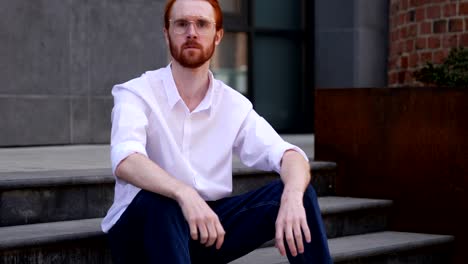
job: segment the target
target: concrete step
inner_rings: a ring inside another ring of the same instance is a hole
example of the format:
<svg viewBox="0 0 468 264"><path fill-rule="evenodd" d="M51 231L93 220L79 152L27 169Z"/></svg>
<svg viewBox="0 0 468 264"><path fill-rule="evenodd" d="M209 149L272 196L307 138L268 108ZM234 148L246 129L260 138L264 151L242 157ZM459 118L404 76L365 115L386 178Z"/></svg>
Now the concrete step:
<svg viewBox="0 0 468 264"><path fill-rule="evenodd" d="M5 227L0 228L0 263L89 263L111 263L109 251L106 245L105 237L101 232L99 228L100 219L94 219ZM370 263L390 263L394 264L407 263L449 263L450 244L453 240L453 236L422 234L387 231L329 239L330 250L335 263ZM280 256L276 248L270 247L259 249L231 263L232 264L241 264L254 263L258 264L289 263L285 257Z"/></svg>
<svg viewBox="0 0 468 264"><path fill-rule="evenodd" d="M60 259L64 258L71 254L71 256L83 254L90 261L108 259L108 253L105 246L105 238L100 229L101 218L89 219L46 223L0 227L0 264L4 259L16 260L23 257L24 262L4 262L8 263L39 263L38 257L49 259L54 256ZM391 205L391 201L340 197L320 197L319 202L327 231L333 236L367 232L384 229L387 222L375 221L371 219L365 220L363 215L374 210L385 210Z"/></svg>
<svg viewBox="0 0 468 264"><path fill-rule="evenodd" d="M78 170L66 170L31 172L8 172L0 173L0 226L7 226L91 218L103 217L113 201L114 179L109 169L82 169ZM260 186L279 177L276 173L260 171L246 167L238 163L233 163L234 183L234 194L241 193ZM314 179L313 184L319 195L333 195L336 170L336 164L332 162L311 162L311 168Z"/></svg>
<svg viewBox="0 0 468 264"><path fill-rule="evenodd" d="M329 247L334 263L351 264L405 264L409 263L414 264L433 264L450 263L450 246L454 239L452 236L398 232L387 231L329 239ZM276 248L272 247L258 249L242 258L229 263L232 264L284 264L289 263L286 257L281 256Z"/></svg>

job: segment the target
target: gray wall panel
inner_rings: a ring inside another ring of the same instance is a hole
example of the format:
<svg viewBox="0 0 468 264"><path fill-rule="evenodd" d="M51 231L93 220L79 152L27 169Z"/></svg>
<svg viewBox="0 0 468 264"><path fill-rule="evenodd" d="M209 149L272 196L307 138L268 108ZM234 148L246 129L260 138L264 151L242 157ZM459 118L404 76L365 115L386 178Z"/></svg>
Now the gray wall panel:
<svg viewBox="0 0 468 264"><path fill-rule="evenodd" d="M110 112L112 105L110 91L113 85L141 75L145 71L165 66L168 62L164 38L162 33L163 23L162 17L165 0L28 0L17 0L13 1L0 1L0 78L2 82L0 89L0 117L2 129L0 129L0 146L105 143L109 142L110 124Z"/></svg>
<svg viewBox="0 0 468 264"><path fill-rule="evenodd" d="M2 124L0 141L0 145L13 146L23 145L60 144L65 144L70 142L69 104L69 100L65 98L49 97L33 97L29 98L0 98L0 111L8 114L4 120L9 124Z"/></svg>
<svg viewBox="0 0 468 264"><path fill-rule="evenodd" d="M7 65L1 75L3 85L0 86L0 93L15 94L57 94L62 95L67 94L67 90L69 70L68 46L69 42L68 25L69 10L66 1L58 0L39 0L31 1L19 0L17 1L1 1L0 6L0 21L1 43L0 48L2 56L1 63Z"/></svg>
<svg viewBox="0 0 468 264"><path fill-rule="evenodd" d="M90 34L90 61L89 65L90 69L90 86L92 95L109 95L111 89L114 84L124 82L132 78L140 76L145 70L158 68L166 64L166 60L165 44L162 31L162 18L163 5L159 3L148 5L137 4L132 2L115 4L111 2L100 2L90 7L90 23L95 29Z"/></svg>
<svg viewBox="0 0 468 264"><path fill-rule="evenodd" d="M80 97L78 98L73 98L71 101L71 144L80 144L89 143L91 136L90 118L91 112L90 114L89 97Z"/></svg>
<svg viewBox="0 0 468 264"><path fill-rule="evenodd" d="M315 86L323 88L382 87L386 86L387 82L388 13L388 0L316 0L315 5L315 73L316 81Z"/></svg>
<svg viewBox="0 0 468 264"><path fill-rule="evenodd" d="M355 64L354 47L354 39L355 35L353 31L346 31L331 32L323 32L318 35L318 39L316 39L316 62L317 60L315 75L317 87L321 88L336 87L348 87L350 82L354 82L355 73L354 68L349 66Z"/></svg>
<svg viewBox="0 0 468 264"><path fill-rule="evenodd" d="M90 143L106 143L110 141L111 116L111 113L113 105L113 98L109 97L105 98L95 98L91 99L90 104L90 111L91 115L90 118L91 126L90 124L91 132L91 136Z"/></svg>

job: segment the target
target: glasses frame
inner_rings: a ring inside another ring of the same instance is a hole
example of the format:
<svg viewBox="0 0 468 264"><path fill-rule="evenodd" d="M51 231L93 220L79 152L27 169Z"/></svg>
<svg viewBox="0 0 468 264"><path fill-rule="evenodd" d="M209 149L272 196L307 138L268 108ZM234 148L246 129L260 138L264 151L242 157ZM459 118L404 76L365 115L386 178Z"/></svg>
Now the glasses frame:
<svg viewBox="0 0 468 264"><path fill-rule="evenodd" d="M206 18L201 18L189 20L190 19L181 18L179 19L169 19L170 24L174 27L172 29L175 34L180 35L186 34L189 28L189 25L187 26L183 32L177 32L174 26L174 22L183 20L184 21L188 22L189 24L193 24L195 31L200 35L204 35L202 36L209 35L209 32L205 33L201 33L198 28L197 23L200 20L202 20L214 26L215 31L216 29L216 22Z"/></svg>

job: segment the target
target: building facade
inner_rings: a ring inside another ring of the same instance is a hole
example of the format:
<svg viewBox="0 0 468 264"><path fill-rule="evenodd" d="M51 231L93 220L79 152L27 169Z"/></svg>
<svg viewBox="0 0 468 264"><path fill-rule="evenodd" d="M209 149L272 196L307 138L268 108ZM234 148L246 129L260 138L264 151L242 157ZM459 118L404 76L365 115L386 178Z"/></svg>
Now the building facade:
<svg viewBox="0 0 468 264"><path fill-rule="evenodd" d="M441 60L447 53L449 47L467 45L467 0L314 0L220 0L225 16L225 36L212 61L212 69L215 75L248 97L254 103L254 108L281 133L313 133L314 88L339 88L396 86L412 84L411 73L427 59ZM17 1L0 1L0 77L2 81L0 88L0 146L17 146L109 143L110 115L113 103L110 92L113 85L137 77L146 71L168 65L168 54L162 31L165 0L139 0L127 1L105 0L96 1L80 0L63 1L55 0Z"/></svg>

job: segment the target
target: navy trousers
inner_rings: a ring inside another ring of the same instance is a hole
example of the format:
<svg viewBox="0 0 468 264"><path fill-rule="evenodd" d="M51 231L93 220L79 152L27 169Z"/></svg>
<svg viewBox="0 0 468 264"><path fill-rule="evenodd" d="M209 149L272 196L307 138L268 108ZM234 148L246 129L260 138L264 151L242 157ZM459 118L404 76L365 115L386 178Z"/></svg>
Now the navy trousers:
<svg viewBox="0 0 468 264"><path fill-rule="evenodd" d="M284 184L279 180L256 190L240 195L208 202L209 205L218 216L226 233L224 243L219 251L214 246L206 247L199 242L191 239L188 225L177 202L164 196L143 190L139 192L127 209L114 226L109 230L108 237L114 263L186 264L191 263L228 263L254 250L275 237L275 223L279 208ZM304 242L305 252L294 257L287 251L290 263L302 263L327 264L332 263L329 253L328 246L315 191L310 185L304 194L304 205L312 239L311 243Z"/></svg>

